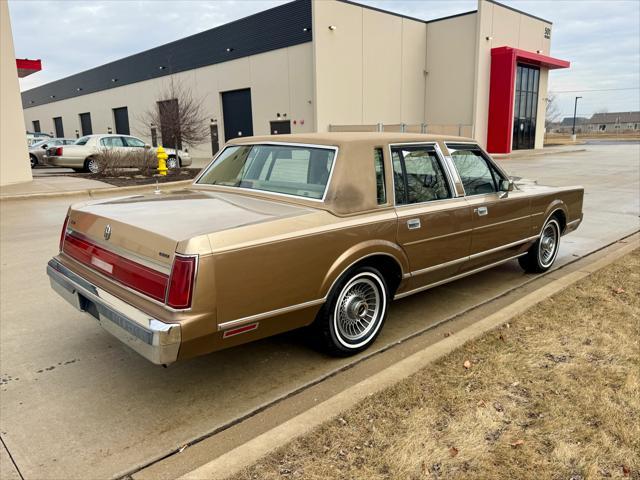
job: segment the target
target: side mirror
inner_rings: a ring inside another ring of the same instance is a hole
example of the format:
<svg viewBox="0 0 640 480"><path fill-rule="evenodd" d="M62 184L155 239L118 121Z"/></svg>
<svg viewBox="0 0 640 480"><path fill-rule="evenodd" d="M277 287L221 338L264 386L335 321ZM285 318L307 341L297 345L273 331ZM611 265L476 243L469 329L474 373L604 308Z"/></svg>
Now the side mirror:
<svg viewBox="0 0 640 480"><path fill-rule="evenodd" d="M502 179L499 184L499 186L500 198L504 198L508 197L508 192L510 192L514 190L514 184L512 180L508 179Z"/></svg>
<svg viewBox="0 0 640 480"><path fill-rule="evenodd" d="M151 145L147 144L145 144L144 147L146 149L151 149Z"/></svg>

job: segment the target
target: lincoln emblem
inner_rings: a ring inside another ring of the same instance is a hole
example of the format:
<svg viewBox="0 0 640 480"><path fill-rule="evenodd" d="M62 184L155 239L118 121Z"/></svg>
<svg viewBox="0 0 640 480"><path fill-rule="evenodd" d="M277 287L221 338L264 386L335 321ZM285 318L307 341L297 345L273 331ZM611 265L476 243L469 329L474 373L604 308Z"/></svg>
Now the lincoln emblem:
<svg viewBox="0 0 640 480"><path fill-rule="evenodd" d="M108 224L107 224L104 231L104 238L105 240L109 240L111 235L111 226Z"/></svg>

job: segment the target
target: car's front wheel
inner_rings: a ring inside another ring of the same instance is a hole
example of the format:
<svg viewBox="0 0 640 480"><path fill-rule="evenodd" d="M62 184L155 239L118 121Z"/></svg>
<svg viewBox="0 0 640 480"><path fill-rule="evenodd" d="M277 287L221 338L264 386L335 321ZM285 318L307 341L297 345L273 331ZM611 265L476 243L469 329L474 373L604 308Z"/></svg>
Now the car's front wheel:
<svg viewBox="0 0 640 480"><path fill-rule="evenodd" d="M32 154L32 155L28 156L30 157L30 163L31 169L35 168L37 166L38 162L36 156Z"/></svg>
<svg viewBox="0 0 640 480"><path fill-rule="evenodd" d="M347 356L355 354L369 347L375 340L386 318L388 299L388 288L383 276L377 269L367 266L363 266L354 269L343 276L333 288L314 323L317 333L317 339L324 350L331 354L339 356Z"/></svg>
<svg viewBox="0 0 640 480"><path fill-rule="evenodd" d="M518 259L521 266L526 272L533 273L541 273L547 271L552 265L556 259L560 244L561 230L559 221L556 216L552 216L545 224L543 228L540 236L534 245L528 250L527 254Z"/></svg>

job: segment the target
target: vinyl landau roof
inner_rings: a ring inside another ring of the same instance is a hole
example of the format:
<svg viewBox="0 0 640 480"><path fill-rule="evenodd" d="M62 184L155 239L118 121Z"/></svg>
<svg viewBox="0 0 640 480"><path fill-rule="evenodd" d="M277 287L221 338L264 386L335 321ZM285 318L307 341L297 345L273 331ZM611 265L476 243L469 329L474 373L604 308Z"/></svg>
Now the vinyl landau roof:
<svg viewBox="0 0 640 480"><path fill-rule="evenodd" d="M27 108L49 103L172 74L312 41L312 23L311 0L297 0L179 40L37 87L22 93L23 108Z"/></svg>

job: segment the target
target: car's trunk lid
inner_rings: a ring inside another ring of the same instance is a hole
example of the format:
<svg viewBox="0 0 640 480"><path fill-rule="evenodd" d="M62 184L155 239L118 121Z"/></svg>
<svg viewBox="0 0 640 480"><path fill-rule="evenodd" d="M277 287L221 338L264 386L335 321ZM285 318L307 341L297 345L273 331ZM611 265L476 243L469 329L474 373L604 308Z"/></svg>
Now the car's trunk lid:
<svg viewBox="0 0 640 480"><path fill-rule="evenodd" d="M110 250L123 252L163 266L170 266L178 245L190 239L213 233L258 223L310 213L312 209L279 202L230 193L182 190L167 193L131 196L87 203L75 206L71 210L68 227L72 231ZM208 251L198 251L202 254Z"/></svg>

